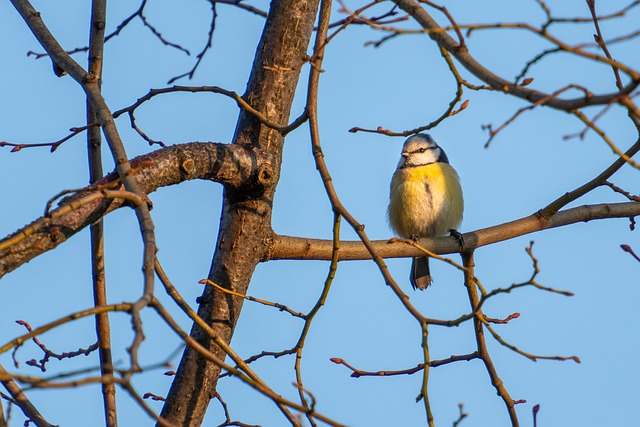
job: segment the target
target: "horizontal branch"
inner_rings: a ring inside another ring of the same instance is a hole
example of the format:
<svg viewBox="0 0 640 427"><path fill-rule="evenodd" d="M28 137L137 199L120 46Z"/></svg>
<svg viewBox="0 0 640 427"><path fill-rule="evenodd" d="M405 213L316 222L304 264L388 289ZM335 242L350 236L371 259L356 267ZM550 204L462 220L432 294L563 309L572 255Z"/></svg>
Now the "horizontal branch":
<svg viewBox="0 0 640 427"><path fill-rule="evenodd" d="M498 242L507 240L539 231L592 220L612 218L628 218L640 216L640 203L636 202L623 203L587 205L558 212L545 221L537 213L514 221L462 234L465 250L470 250ZM268 259L263 261L292 259L299 260L331 260L333 243L329 240L303 238L279 235L274 238ZM377 253L383 258L397 258L424 255L420 249L406 243L390 243L386 240L372 241ZM419 245L432 252L439 254L459 253L461 249L457 238L449 236L418 240ZM369 250L359 241L340 241L339 261L372 259Z"/></svg>
<svg viewBox="0 0 640 427"><path fill-rule="evenodd" d="M164 148L131 160L133 175L144 193L148 194L160 188L195 179L201 179L215 181L234 188L240 188L247 191L258 190L269 184L273 176L269 159L255 151L239 145L208 142L210 143L188 143ZM127 200L120 198L93 197L87 199L93 192L119 181L117 174L113 173L96 183L94 187L88 187L61 201L58 208L48 211L43 217L39 218L8 236L0 241L0 277L45 252L53 249L79 231L93 223L108 213L123 206L131 206Z"/></svg>
<svg viewBox="0 0 640 427"><path fill-rule="evenodd" d="M159 188L194 179L212 180L228 186L250 190L267 184L272 177L269 160L256 152L241 146L219 143L188 143L164 148L132 160L132 168L136 171L134 176L145 193L151 193ZM43 253L53 249L73 235L110 212L123 206L129 206L129 202L121 198L109 199L97 196L87 203L78 203L91 194L91 187L61 201L60 206L13 233L0 241L0 277ZM598 219L634 217L640 215L640 202L583 206L558 212L547 220L536 214L507 223L463 234L466 249L471 249L506 240L541 230ZM264 260L299 259L330 260L332 252L332 241L285 236L276 236L271 243L269 254ZM418 248L402 243L389 243L385 240L373 242L380 256L384 258L408 257L422 254ZM419 240L420 245L430 251L440 254L455 253L461 251L457 239L448 236ZM339 260L358 260L371 259L371 255L361 242L341 242ZM118 180L116 174L112 173L96 184L103 187Z"/></svg>

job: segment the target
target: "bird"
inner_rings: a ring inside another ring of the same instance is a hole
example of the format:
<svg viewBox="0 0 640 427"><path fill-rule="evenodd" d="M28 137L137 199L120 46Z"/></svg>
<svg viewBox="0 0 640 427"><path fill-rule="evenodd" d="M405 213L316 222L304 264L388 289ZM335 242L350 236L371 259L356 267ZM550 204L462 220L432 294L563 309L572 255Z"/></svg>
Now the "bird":
<svg viewBox="0 0 640 427"><path fill-rule="evenodd" d="M448 157L444 151L429 134L419 133L411 136L404 142L399 162L391 180L388 213L389 224L395 233L404 239L428 238L450 234L461 236L456 230L462 222L464 206L463 194L458 173L449 163ZM410 279L413 289L425 290L431 283L432 279L430 272L428 256L413 257Z"/></svg>

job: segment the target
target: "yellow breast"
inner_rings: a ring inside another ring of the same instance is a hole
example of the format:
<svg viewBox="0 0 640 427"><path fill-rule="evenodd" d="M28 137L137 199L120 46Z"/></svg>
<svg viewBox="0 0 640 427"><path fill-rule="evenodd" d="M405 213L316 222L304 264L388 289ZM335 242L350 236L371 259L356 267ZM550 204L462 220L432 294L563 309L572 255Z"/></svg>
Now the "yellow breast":
<svg viewBox="0 0 640 427"><path fill-rule="evenodd" d="M412 167L397 170L392 178L388 213L390 225L397 234L405 238L418 237L433 237L447 234L449 230L458 227L462 221L463 209L463 202L462 191L457 173L448 163L433 163L424 166Z"/></svg>

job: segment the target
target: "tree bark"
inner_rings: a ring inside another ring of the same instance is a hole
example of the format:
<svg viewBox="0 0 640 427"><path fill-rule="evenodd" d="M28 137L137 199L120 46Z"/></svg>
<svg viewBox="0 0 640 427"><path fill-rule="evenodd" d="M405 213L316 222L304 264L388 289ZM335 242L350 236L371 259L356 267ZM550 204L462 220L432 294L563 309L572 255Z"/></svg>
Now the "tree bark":
<svg viewBox="0 0 640 427"><path fill-rule="evenodd" d="M271 183L264 191L256 192L225 186L223 206L217 243L209 275L210 280L226 288L245 294L256 265L263 260L273 238L271 224L273 196L279 177L284 138L281 133L262 124L257 118L243 111L239 117L233 143L263 152L271 158ZM272 122L282 125L287 124L300 73L304 63L318 8L319 0L279 0L272 3L254 61L252 71L244 98L253 108L261 112ZM193 350L187 346L161 414L168 421L179 426L200 426L211 398L214 396L220 368L202 358ZM198 314L210 324L218 336L228 343L240 314L243 300L216 291L214 287L207 287L198 301L200 305ZM190 335L220 359L224 359L225 353L198 327L194 325Z"/></svg>
<svg viewBox="0 0 640 427"><path fill-rule="evenodd" d="M245 146L219 143L189 143L164 148L131 160L131 165L137 172L133 175L146 195L162 187L173 185L192 179L201 179L219 182L228 187L236 187L245 191L257 192L269 185L271 181L272 169L268 158L257 151ZM33 221L0 241L0 278L45 252L54 249L78 232L113 210L127 205L126 201L121 199L95 199L90 202L82 202L92 191L80 191L61 200L58 208L50 210L48 214ZM95 184L105 187L118 179L118 175L115 171ZM69 206L75 207L68 211Z"/></svg>

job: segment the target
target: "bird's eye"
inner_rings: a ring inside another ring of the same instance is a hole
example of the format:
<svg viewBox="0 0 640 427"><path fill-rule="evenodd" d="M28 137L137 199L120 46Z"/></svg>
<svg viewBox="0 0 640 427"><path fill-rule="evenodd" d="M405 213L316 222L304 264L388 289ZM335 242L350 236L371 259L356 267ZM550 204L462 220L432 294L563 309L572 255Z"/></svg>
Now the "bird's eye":
<svg viewBox="0 0 640 427"><path fill-rule="evenodd" d="M419 151L420 153L424 153L426 150L426 148L420 148Z"/></svg>

